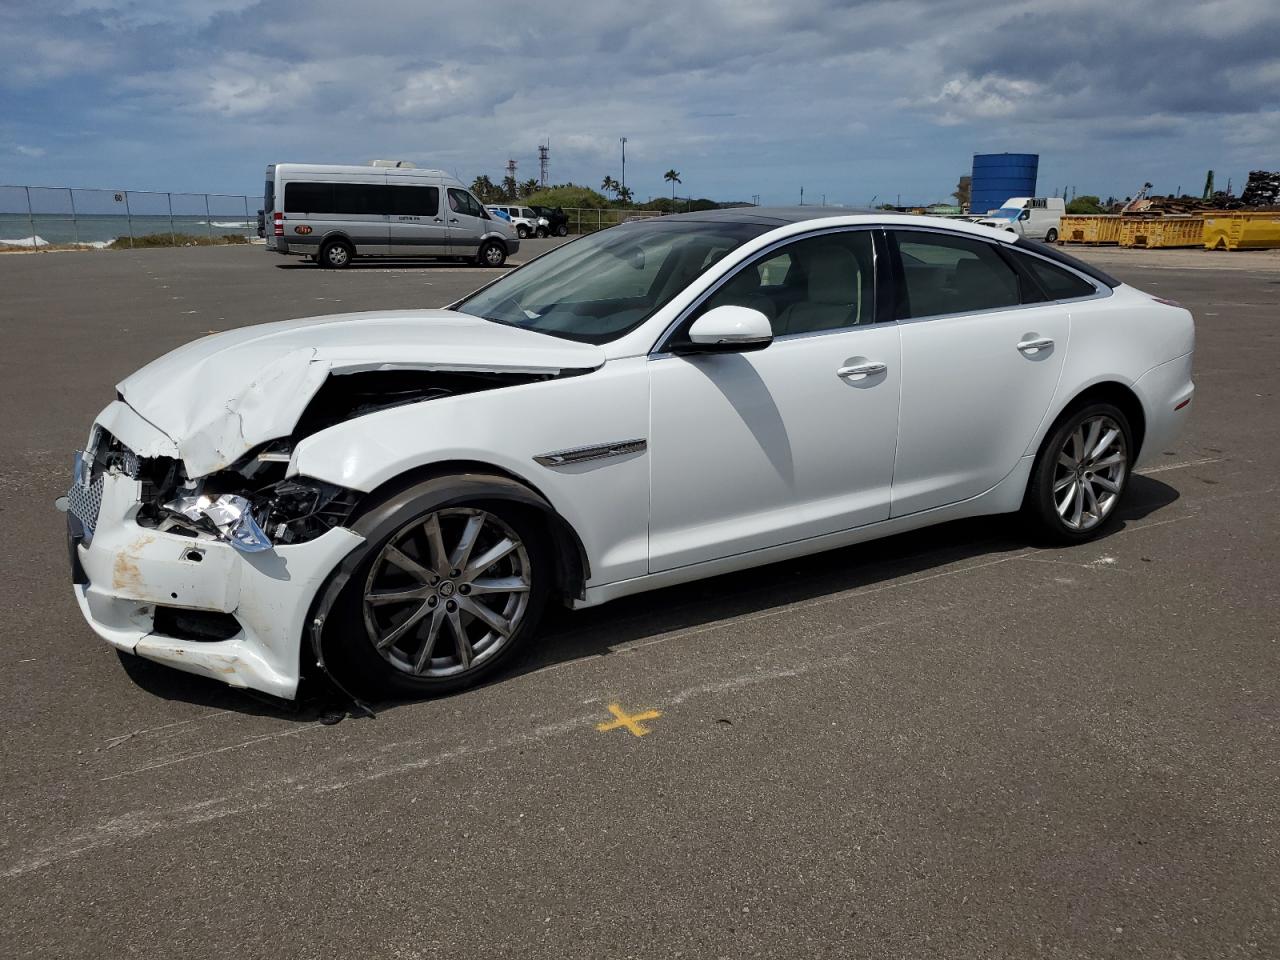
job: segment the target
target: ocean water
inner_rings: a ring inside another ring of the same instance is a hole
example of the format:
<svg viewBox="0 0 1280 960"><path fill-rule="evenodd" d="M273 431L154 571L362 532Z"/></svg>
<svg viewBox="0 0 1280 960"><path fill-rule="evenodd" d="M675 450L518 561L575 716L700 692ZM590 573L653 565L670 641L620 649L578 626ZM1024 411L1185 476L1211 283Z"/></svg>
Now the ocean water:
<svg viewBox="0 0 1280 960"><path fill-rule="evenodd" d="M67 215L36 214L30 220L26 214L0 213L0 246L32 246L35 237L34 245L80 243L89 246L103 246L120 237L170 233L172 221L168 215L135 215L131 218L119 215L80 215L73 219ZM173 216L171 229L176 233L208 236L231 235L257 236L256 217L245 218L242 214L200 216Z"/></svg>

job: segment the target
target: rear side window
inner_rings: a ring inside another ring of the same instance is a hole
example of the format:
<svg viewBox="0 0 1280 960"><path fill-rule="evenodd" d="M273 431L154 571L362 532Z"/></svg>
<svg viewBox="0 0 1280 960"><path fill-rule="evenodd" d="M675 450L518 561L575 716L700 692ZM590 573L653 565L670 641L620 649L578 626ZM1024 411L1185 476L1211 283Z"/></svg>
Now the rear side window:
<svg viewBox="0 0 1280 960"><path fill-rule="evenodd" d="M390 211L389 187L378 184L298 182L287 184L285 188L285 211L299 213L324 213L355 215L381 215Z"/></svg>
<svg viewBox="0 0 1280 960"><path fill-rule="evenodd" d="M410 216L436 216L439 206L439 189L435 187L392 185L387 188L390 195L390 208L388 212L393 215Z"/></svg>
<svg viewBox="0 0 1280 960"><path fill-rule="evenodd" d="M1095 295L1097 291L1092 283L1073 273L1036 257L1019 253L1015 251L1014 255L1022 267L1032 274L1050 300L1062 300Z"/></svg>
<svg viewBox="0 0 1280 960"><path fill-rule="evenodd" d="M902 267L901 293L897 306L897 319L905 319L981 311L1013 306L1042 299L1036 291L1023 296L1021 278L992 245L980 240L926 232L894 231Z"/></svg>

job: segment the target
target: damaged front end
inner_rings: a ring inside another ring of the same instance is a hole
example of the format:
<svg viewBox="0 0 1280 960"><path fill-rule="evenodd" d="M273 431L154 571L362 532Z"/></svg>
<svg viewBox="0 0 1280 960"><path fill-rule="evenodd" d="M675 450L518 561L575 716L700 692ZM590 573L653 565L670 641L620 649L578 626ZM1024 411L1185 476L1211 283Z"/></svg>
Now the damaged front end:
<svg viewBox="0 0 1280 960"><path fill-rule="evenodd" d="M305 543L344 523L356 505L359 493L324 482L302 477L285 478L290 453L280 441L268 444L224 470L200 478L188 479L181 461L172 461L160 482L144 486L142 501L136 519L139 526L197 537L213 537L224 541L245 553L261 552L274 546Z"/></svg>

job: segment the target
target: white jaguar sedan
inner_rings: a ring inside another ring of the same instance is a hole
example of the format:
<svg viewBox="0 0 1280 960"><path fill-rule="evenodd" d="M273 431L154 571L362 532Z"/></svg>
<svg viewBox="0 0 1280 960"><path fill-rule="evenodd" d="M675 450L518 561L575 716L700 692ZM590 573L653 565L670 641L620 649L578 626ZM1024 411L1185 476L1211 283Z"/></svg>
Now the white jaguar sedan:
<svg viewBox="0 0 1280 960"><path fill-rule="evenodd" d="M576 607L960 518L1021 511L1040 537L1067 543L1096 537L1114 516L1133 469L1169 446L1192 401L1193 318L1178 305L1131 288L1056 250L978 225L896 215L746 208L632 222L561 246L446 309L349 314L254 326L212 336L171 352L125 380L92 429L67 498L74 591L90 627L120 650L289 699L312 664L357 691L423 696L476 684L535 643L539 616L551 598Z"/></svg>

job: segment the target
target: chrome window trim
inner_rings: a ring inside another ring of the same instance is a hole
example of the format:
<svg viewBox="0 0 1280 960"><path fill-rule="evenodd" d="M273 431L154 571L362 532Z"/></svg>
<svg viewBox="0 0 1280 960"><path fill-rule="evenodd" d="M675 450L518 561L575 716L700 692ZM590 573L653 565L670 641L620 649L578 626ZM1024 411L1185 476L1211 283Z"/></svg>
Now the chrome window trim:
<svg viewBox="0 0 1280 960"><path fill-rule="evenodd" d="M675 331L714 294L747 267L760 262L779 249L814 237L831 234L881 230L886 229L880 224L856 224L822 228L803 233L786 236L763 248L719 277L717 281L679 314L655 341L647 356L651 359L659 359L678 355L666 348ZM869 323L855 324L824 330L781 335L773 338L772 343L886 325L873 320ZM872 242L873 293L872 312L874 317L881 293L879 286L880 266L874 236Z"/></svg>

